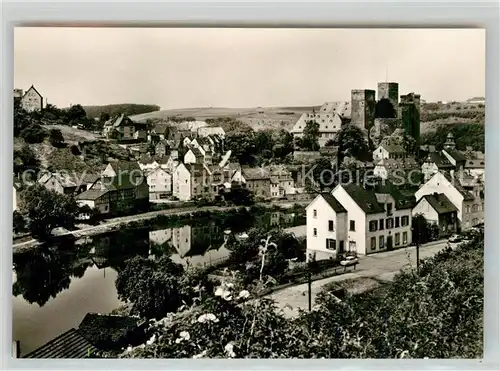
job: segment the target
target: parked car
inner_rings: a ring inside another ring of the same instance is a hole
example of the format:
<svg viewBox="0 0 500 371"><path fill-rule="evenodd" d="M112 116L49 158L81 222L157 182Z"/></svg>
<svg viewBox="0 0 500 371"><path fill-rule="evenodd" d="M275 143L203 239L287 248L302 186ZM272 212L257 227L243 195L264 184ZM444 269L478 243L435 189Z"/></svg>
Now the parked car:
<svg viewBox="0 0 500 371"><path fill-rule="evenodd" d="M448 241L454 243L456 243L462 241L462 237L459 235L455 234L451 236Z"/></svg>
<svg viewBox="0 0 500 371"><path fill-rule="evenodd" d="M350 266L358 264L359 262L358 258L354 256L346 256L346 258L339 263L343 266Z"/></svg>

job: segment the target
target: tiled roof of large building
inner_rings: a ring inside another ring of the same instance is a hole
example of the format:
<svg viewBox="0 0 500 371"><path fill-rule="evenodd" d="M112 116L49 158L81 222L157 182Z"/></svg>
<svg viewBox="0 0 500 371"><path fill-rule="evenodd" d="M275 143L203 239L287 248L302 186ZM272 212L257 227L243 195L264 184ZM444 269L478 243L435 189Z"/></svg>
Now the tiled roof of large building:
<svg viewBox="0 0 500 371"><path fill-rule="evenodd" d="M53 358L66 359L71 358L75 359L86 358L97 350L92 344L79 333L76 329L72 328L44 345L23 357L24 358L36 358L49 359Z"/></svg>
<svg viewBox="0 0 500 371"><path fill-rule="evenodd" d="M454 166L442 153L438 152L430 152L427 157L426 162L431 162L435 164L440 168L453 168Z"/></svg>
<svg viewBox="0 0 500 371"><path fill-rule="evenodd" d="M349 184L341 187L345 188L344 189L362 210L367 214L372 214L384 212L385 210L378 202L376 194L373 190L367 190L357 185L353 184Z"/></svg>
<svg viewBox="0 0 500 371"><path fill-rule="evenodd" d="M320 107L318 111L314 111L302 114L294 126L292 132L298 133L302 132L306 125L307 121L314 120L320 125L319 132L335 132L339 130L343 119L347 119L351 117L351 103L348 101L342 101L338 102L326 102Z"/></svg>
<svg viewBox="0 0 500 371"><path fill-rule="evenodd" d="M461 153L458 151L454 149L444 149L448 155L452 157L454 160L459 162L466 161L466 157Z"/></svg>
<svg viewBox="0 0 500 371"><path fill-rule="evenodd" d="M459 211L452 202L448 198L445 194L441 193L440 194L434 193L436 194L431 194L423 196L427 201L435 210L439 214L444 214L456 211Z"/></svg>

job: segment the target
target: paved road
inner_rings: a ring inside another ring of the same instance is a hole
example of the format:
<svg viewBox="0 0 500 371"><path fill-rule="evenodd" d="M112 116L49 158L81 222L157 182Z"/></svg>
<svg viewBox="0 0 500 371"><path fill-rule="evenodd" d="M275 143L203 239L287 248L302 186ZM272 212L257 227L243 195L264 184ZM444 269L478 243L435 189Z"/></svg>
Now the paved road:
<svg viewBox="0 0 500 371"><path fill-rule="evenodd" d="M311 287L313 306L315 297L321 290L323 285L332 282L336 282L358 278L375 278L381 280L390 280L402 269L407 269L411 266L416 267L416 247L408 247L408 248L359 257L360 261L356 269L344 274L312 282ZM288 315L292 316L298 313L297 308L308 309L308 284L301 284L273 293L269 297L275 300L284 311ZM420 259L430 257L445 248L447 243L446 241L437 241L420 247Z"/></svg>
<svg viewBox="0 0 500 371"><path fill-rule="evenodd" d="M217 206L195 207L169 209L144 213L135 215L108 219L96 226L85 227L77 230L62 234L59 236L72 235L79 237L94 235L110 230L112 227L137 221L153 218L160 215L182 215L195 212L208 211L226 211L238 207L233 205L223 207ZM276 202L261 203L255 204L261 206L282 205L280 206L299 204L306 204L311 201L274 201ZM36 239L33 239L19 243L13 245L13 250L16 251L31 247L39 243Z"/></svg>

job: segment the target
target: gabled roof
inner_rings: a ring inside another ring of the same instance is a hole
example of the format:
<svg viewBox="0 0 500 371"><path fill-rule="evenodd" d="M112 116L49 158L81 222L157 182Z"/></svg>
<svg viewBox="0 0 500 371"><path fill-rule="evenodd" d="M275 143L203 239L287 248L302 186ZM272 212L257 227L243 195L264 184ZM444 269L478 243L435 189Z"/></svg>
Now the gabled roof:
<svg viewBox="0 0 500 371"><path fill-rule="evenodd" d="M334 124L342 124L342 121L351 117L351 101L340 101L338 102L326 102L320 107L318 111L314 111L302 114L293 127L292 132L298 133L303 131L308 121L313 120L318 123L320 132L335 132L341 129L340 127Z"/></svg>
<svg viewBox="0 0 500 371"><path fill-rule="evenodd" d="M414 158L408 157L410 158L398 159L383 159L379 161L376 165L377 166L382 166L386 168L387 169L414 169L418 167L418 165Z"/></svg>
<svg viewBox="0 0 500 371"><path fill-rule="evenodd" d="M442 150L447 152L455 161L460 162L466 161L466 157L458 151L454 149L446 149Z"/></svg>
<svg viewBox="0 0 500 371"><path fill-rule="evenodd" d="M410 208L414 206L414 197L410 198L406 197L392 182L387 180L377 182L372 186L368 186L369 189L374 191L376 195L387 194L393 197L396 203L395 206L397 210L405 209Z"/></svg>
<svg viewBox="0 0 500 371"><path fill-rule="evenodd" d="M90 189L81 193L76 196L76 200L95 200L105 195L109 191L105 190Z"/></svg>
<svg viewBox="0 0 500 371"><path fill-rule="evenodd" d="M478 169L484 169L485 165L485 160L483 159L469 159L465 164L465 168Z"/></svg>
<svg viewBox="0 0 500 371"><path fill-rule="evenodd" d="M163 134L163 135L167 133L168 131L168 125L164 123L157 123L153 129L154 133L159 134Z"/></svg>
<svg viewBox="0 0 500 371"><path fill-rule="evenodd" d="M114 177L109 182L109 178L107 179L104 178L103 180L106 180L105 185L106 188L111 191L131 189L135 188L141 184L142 180L133 180L128 172L122 172L121 174Z"/></svg>
<svg viewBox="0 0 500 371"><path fill-rule="evenodd" d="M30 85L32 86L28 89L26 91L23 95L21 99L25 97L23 96L27 96L26 95L30 90L34 90L42 99L43 97L34 86L35 85Z"/></svg>
<svg viewBox="0 0 500 371"><path fill-rule="evenodd" d="M455 166L449 162L449 161L442 153L438 152L430 152L427 157L426 162L430 160L430 161L438 166L438 168L452 168Z"/></svg>
<svg viewBox="0 0 500 371"><path fill-rule="evenodd" d="M450 174L446 173L438 173L433 176L440 174L444 176L464 198L464 200L469 201L470 201L474 200L474 196L461 185L460 179L454 174L453 178Z"/></svg>
<svg viewBox="0 0 500 371"><path fill-rule="evenodd" d="M323 198L336 213L342 213L347 212L347 211L335 197L329 193L322 193L320 196Z"/></svg>
<svg viewBox="0 0 500 371"><path fill-rule="evenodd" d="M270 179L270 175L269 171L263 168L245 168L243 169L242 170L242 174L245 180L265 180Z"/></svg>
<svg viewBox="0 0 500 371"><path fill-rule="evenodd" d="M353 184L346 185L341 185L344 189L359 207L367 214L372 214L381 213L386 210L378 203L377 198L375 192L371 190L367 190L357 185Z"/></svg>
<svg viewBox="0 0 500 371"><path fill-rule="evenodd" d="M401 154L406 153L406 151L402 145L394 144L383 144L379 146L383 148L389 153Z"/></svg>
<svg viewBox="0 0 500 371"><path fill-rule="evenodd" d="M199 148L195 147L189 146L189 151L191 151L197 159L198 158L202 158L204 157L202 153Z"/></svg>
<svg viewBox="0 0 500 371"><path fill-rule="evenodd" d="M427 201L434 209L438 214L444 214L452 212L458 211L454 204L450 201L446 195L442 193L439 194L435 193L436 194L431 194L423 196Z"/></svg>
<svg viewBox="0 0 500 371"><path fill-rule="evenodd" d="M136 171L141 171L140 167L137 162L129 161L112 161L114 162L109 162L115 172L118 174L119 171L133 171L138 170Z"/></svg>
<svg viewBox="0 0 500 371"><path fill-rule="evenodd" d="M72 328L44 345L21 358L67 358L65 359L71 358L75 359L86 358L97 350L91 343L80 334L78 330Z"/></svg>
<svg viewBox="0 0 500 371"><path fill-rule="evenodd" d="M81 322L78 328L78 332L88 341L96 346L99 350L105 350L116 347L116 345L125 339L130 332L138 328L142 323L138 317L125 316L105 315L94 313L88 313Z"/></svg>
<svg viewBox="0 0 500 371"><path fill-rule="evenodd" d="M71 174L63 172L57 172L50 174L45 174L40 178L39 183L43 184L47 183L50 179L55 178L62 187L67 188L78 187L84 184L91 184L95 182L99 177L98 175L90 174Z"/></svg>

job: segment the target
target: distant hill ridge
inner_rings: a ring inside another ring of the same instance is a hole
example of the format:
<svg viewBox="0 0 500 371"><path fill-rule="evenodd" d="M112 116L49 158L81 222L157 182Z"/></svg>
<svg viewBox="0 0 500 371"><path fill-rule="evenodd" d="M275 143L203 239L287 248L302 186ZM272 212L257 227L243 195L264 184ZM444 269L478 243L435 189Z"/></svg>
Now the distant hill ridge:
<svg viewBox="0 0 500 371"><path fill-rule="evenodd" d="M88 118L99 118L103 112L112 116L117 115L123 113L128 116L146 113L159 111L161 107L157 105L145 104L140 104L125 103L121 104L114 104L98 106L83 106Z"/></svg>

